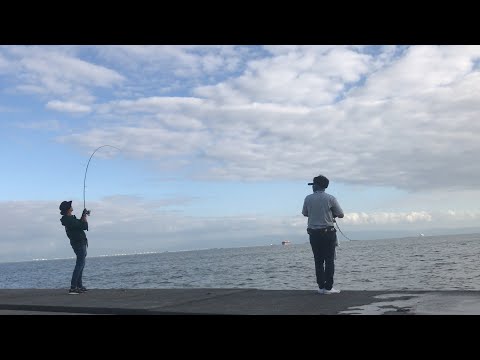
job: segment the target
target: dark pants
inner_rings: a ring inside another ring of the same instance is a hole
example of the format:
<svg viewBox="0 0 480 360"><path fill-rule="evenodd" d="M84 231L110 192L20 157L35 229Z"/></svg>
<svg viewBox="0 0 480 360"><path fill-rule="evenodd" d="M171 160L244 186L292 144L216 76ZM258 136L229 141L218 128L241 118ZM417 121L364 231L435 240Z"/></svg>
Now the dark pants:
<svg viewBox="0 0 480 360"><path fill-rule="evenodd" d="M87 254L87 248L86 244L81 244L77 245L71 245L76 255L76 264L72 275L71 284L71 288L80 288L83 286L82 281L83 270L85 265L85 261Z"/></svg>
<svg viewBox="0 0 480 360"><path fill-rule="evenodd" d="M333 286L334 280L333 281L335 267L334 263L336 242L337 240L335 231L319 232L309 231L310 241L314 257L317 283L320 289L330 290Z"/></svg>

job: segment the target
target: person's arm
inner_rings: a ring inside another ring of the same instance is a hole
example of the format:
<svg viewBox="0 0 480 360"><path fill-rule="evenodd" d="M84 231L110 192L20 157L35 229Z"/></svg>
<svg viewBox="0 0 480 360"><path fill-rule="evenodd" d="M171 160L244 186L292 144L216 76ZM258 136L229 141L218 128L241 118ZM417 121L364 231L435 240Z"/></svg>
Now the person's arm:
<svg viewBox="0 0 480 360"><path fill-rule="evenodd" d="M330 208L332 212L333 217L343 218L344 217L344 213L337 200L333 197L332 201L332 205Z"/></svg>
<svg viewBox="0 0 480 360"><path fill-rule="evenodd" d="M88 223L85 219L85 221L77 219L73 216L69 216L64 219L65 226L69 229L75 229L88 230Z"/></svg>
<svg viewBox="0 0 480 360"><path fill-rule="evenodd" d="M307 202L305 198L303 206L302 213L304 216L308 217L308 213Z"/></svg>

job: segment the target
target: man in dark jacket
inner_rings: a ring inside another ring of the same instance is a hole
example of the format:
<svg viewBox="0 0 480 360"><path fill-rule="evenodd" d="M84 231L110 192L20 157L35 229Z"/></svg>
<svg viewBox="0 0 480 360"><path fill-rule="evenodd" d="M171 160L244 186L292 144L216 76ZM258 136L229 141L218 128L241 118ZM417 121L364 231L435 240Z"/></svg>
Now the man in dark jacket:
<svg viewBox="0 0 480 360"><path fill-rule="evenodd" d="M70 243L76 255L76 263L71 280L71 286L68 294L79 294L88 290L83 286L82 281L83 270L85 265L85 261L87 253L88 241L84 230L88 231L87 212L86 210L83 211L81 219L77 219L75 215L72 215L73 210L72 205L72 201L63 201L59 207L62 217L60 220L66 231L67 236L70 240Z"/></svg>

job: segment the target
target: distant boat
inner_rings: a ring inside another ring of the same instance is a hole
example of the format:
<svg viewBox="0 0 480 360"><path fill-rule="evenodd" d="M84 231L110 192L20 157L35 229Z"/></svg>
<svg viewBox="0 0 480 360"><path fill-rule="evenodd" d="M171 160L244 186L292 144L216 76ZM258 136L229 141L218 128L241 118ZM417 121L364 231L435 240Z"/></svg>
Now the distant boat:
<svg viewBox="0 0 480 360"><path fill-rule="evenodd" d="M419 237L424 237L425 236L422 232L421 234L420 232Z"/></svg>
<svg viewBox="0 0 480 360"><path fill-rule="evenodd" d="M290 244L290 241L286 240L284 240L283 242L282 240L282 245L286 245Z"/></svg>

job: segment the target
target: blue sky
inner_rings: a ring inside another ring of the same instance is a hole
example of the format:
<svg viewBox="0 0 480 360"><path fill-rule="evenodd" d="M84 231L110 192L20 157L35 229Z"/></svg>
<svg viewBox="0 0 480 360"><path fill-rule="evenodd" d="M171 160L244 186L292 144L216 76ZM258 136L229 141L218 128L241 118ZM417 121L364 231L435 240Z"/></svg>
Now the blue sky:
<svg viewBox="0 0 480 360"><path fill-rule="evenodd" d="M87 174L86 203L91 212L89 234L91 255L152 251L171 251L202 248L265 245L288 239L294 242L307 242L306 219L300 214L304 197L312 191L307 184L315 175L324 174L332 181L328 191L337 197L347 216L339 222L343 232L355 239L462 231L476 228L480 217L479 169L476 163L480 148L478 115L480 108L480 46L142 46L0 46L0 164L3 176L0 192L1 234L0 261L10 261L71 256L71 249L59 221L58 204L63 200L74 200L74 215L82 210L84 170L93 151L106 143L122 150L103 147L93 157Z"/></svg>

